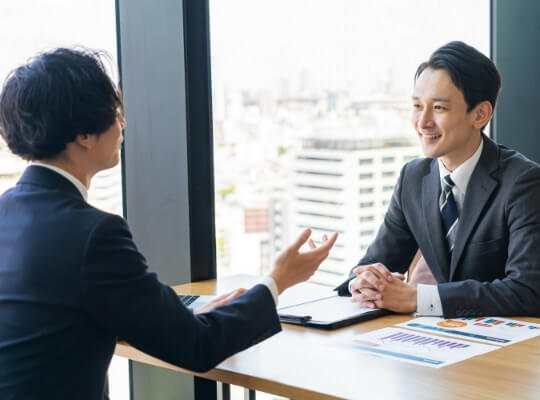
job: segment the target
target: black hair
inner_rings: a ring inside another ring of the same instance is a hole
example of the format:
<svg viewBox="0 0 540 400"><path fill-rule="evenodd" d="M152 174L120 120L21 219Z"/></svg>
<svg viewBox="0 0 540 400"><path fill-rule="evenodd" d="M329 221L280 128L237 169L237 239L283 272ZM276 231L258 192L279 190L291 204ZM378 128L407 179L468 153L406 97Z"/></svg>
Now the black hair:
<svg viewBox="0 0 540 400"><path fill-rule="evenodd" d="M427 67L435 70L442 69L448 73L453 83L463 94L468 107L467 112L471 111L476 105L483 101L489 101L494 109L501 84L501 77L494 63L486 56L471 46L459 41L453 41L437 49L431 56L429 60L420 64L416 72L414 80L416 81L420 75Z"/></svg>
<svg viewBox="0 0 540 400"><path fill-rule="evenodd" d="M58 48L38 55L25 64L17 68L8 75L0 95L0 132L11 151L26 160L50 159L62 152L68 143L73 142L78 134L93 134L98 135L106 131L115 123L118 113L123 107L121 93L108 75L102 60L107 55L103 52L80 48L74 49Z"/></svg>

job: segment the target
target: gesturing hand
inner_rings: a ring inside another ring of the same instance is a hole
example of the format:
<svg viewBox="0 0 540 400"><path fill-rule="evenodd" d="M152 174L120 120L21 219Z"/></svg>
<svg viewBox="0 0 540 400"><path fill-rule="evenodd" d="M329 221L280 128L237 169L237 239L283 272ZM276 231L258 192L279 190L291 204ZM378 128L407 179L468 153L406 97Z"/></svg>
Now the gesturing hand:
<svg viewBox="0 0 540 400"><path fill-rule="evenodd" d="M304 252L300 252L301 246L308 240L311 233L311 229L306 229L297 239L294 243L278 256L270 275L274 280L278 288L278 292L281 293L287 288L293 285L306 280L311 277L322 262L328 255L330 250L337 239L337 233L332 234L329 239L325 234L322 245L317 248L311 239L310 244L311 250Z"/></svg>

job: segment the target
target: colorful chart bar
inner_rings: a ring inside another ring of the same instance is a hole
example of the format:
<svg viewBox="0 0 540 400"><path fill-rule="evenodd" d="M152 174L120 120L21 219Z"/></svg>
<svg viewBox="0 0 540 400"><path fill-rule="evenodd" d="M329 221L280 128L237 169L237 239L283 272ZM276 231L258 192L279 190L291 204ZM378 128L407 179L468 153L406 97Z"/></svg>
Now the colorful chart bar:
<svg viewBox="0 0 540 400"><path fill-rule="evenodd" d="M388 336L380 338L377 340L394 342L409 343L424 346L435 346L440 349L443 348L456 349L469 347L469 345L455 342L448 340L433 338L428 337L419 335L406 333L402 332L398 332Z"/></svg>
<svg viewBox="0 0 540 400"><path fill-rule="evenodd" d="M479 339L500 343L507 343L511 340L501 338L482 335L461 331L433 326L426 325L417 323L408 323L407 326L413 328L420 328L433 331L440 332L449 333L462 336Z"/></svg>

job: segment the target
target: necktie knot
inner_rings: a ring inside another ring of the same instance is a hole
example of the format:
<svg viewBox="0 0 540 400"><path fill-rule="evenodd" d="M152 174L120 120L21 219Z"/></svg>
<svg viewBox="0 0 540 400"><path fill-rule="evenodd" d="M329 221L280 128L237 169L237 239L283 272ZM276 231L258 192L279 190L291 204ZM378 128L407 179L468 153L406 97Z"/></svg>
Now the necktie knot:
<svg viewBox="0 0 540 400"><path fill-rule="evenodd" d="M455 184L451 178L449 173L449 175L446 175L443 179L443 181L445 185L445 190L447 190L452 189L455 185Z"/></svg>

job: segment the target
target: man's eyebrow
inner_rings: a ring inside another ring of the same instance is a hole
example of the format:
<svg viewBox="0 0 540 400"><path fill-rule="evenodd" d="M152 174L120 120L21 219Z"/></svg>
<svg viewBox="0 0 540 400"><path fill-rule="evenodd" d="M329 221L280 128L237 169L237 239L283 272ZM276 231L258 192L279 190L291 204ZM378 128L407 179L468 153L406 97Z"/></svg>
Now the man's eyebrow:
<svg viewBox="0 0 540 400"><path fill-rule="evenodd" d="M436 102L444 102L448 103L450 102L450 98L440 97L434 97L436 98L432 98L429 100ZM417 96L412 95L412 100L418 100L421 98Z"/></svg>

